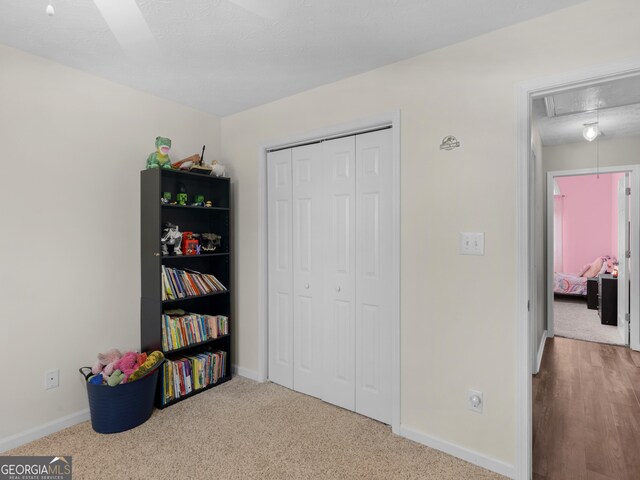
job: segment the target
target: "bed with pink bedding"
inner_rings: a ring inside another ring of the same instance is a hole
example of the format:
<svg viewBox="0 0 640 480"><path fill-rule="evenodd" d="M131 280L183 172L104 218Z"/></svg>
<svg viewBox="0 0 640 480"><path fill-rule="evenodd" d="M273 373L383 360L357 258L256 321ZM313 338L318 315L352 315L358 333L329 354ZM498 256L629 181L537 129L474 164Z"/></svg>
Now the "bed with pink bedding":
<svg viewBox="0 0 640 480"><path fill-rule="evenodd" d="M568 295L577 295L586 296L587 292L587 277L579 277L573 274L555 272L554 275L554 293Z"/></svg>
<svg viewBox="0 0 640 480"><path fill-rule="evenodd" d="M613 265L617 264L617 260L609 256L597 257L591 264L584 265L582 271L577 274L554 272L554 293L566 295L583 296L587 296L587 279L595 277L612 269Z"/></svg>

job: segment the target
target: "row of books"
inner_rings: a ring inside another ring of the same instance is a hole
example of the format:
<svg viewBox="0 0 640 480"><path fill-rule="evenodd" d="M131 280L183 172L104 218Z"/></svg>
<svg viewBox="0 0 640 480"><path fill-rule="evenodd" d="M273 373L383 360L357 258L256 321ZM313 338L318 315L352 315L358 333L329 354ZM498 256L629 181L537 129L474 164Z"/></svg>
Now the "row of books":
<svg viewBox="0 0 640 480"><path fill-rule="evenodd" d="M164 352L167 352L220 337L229 333L228 317L221 315L204 315L179 311L177 315L166 312L162 316L162 347Z"/></svg>
<svg viewBox="0 0 640 480"><path fill-rule="evenodd" d="M210 293L227 291L227 289L214 275L202 273L186 269L182 270L175 268L166 267L162 265L162 300L173 300L190 296L206 295Z"/></svg>
<svg viewBox="0 0 640 480"><path fill-rule="evenodd" d="M190 356L177 357L171 360L167 359L163 364L163 386L162 405L165 405L171 401L182 397L194 391L199 390L216 383L225 375L226 369L227 353L223 351L210 351Z"/></svg>

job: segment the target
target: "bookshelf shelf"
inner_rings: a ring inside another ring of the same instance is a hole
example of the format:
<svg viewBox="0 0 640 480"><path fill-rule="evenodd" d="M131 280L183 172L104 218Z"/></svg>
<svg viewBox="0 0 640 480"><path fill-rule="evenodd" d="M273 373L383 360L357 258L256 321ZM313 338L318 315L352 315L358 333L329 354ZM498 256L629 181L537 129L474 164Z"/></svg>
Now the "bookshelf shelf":
<svg viewBox="0 0 640 480"><path fill-rule="evenodd" d="M203 298L204 297L208 297L218 295L228 294L230 292L227 290L225 291L217 292L213 292L208 294L200 295L186 296L186 297L167 300L162 301L163 304L166 304L179 302L186 301Z"/></svg>
<svg viewBox="0 0 640 480"><path fill-rule="evenodd" d="M167 360L159 376L156 406L164 408L221 384L231 379L232 345L232 325L231 266L232 262L230 221L231 217L231 187L229 179L173 170L153 169L141 171L141 351L163 350L163 314L182 315L181 310L186 314L219 315L228 317L229 334L165 352ZM176 224L181 232L214 233L222 237L218 251L196 255L175 255L163 256L158 253L162 251L160 239L163 227L167 223ZM163 300L162 271L169 269L180 271L197 272L214 276L227 290ZM217 382L176 398L165 398L164 389L170 382L171 376L192 374L195 378L206 364L219 369L208 381L218 378ZM201 195L213 203L214 207L202 207L187 205L170 205L159 202L164 192L187 192L187 202L193 202L196 195ZM188 368L178 369L179 362L187 362ZM210 364L203 361L209 353Z"/></svg>
<svg viewBox="0 0 640 480"><path fill-rule="evenodd" d="M168 355L180 352L197 347L206 345L223 340L229 338L229 335L221 335L221 336L207 340L202 342L196 343L183 347L163 352L166 355Z"/></svg>
<svg viewBox="0 0 640 480"><path fill-rule="evenodd" d="M161 207L167 209L186 209L193 210L216 211L229 211L229 208L223 207L208 207L198 206L186 205L182 205L174 204L176 205L168 204L164 204L160 203Z"/></svg>
<svg viewBox="0 0 640 480"><path fill-rule="evenodd" d="M223 256L228 256L229 254L228 252L215 253L195 255L175 255L163 256L161 257L163 261L177 260L188 259L195 259L208 257Z"/></svg>
<svg viewBox="0 0 640 480"><path fill-rule="evenodd" d="M201 389L195 390L185 395L170 401L163 405L158 405L158 408L162 409L170 406L180 402L205 391L218 386L232 379L230 375L219 379L216 383L207 386Z"/></svg>

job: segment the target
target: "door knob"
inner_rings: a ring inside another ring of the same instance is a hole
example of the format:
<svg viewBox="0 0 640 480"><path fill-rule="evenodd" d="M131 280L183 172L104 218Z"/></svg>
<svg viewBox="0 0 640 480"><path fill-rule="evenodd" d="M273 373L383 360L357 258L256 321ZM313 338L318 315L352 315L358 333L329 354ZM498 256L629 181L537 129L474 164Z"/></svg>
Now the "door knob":
<svg viewBox="0 0 640 480"><path fill-rule="evenodd" d="M307 283L306 285L305 283L305 289L309 289L310 287L311 286Z"/></svg>
<svg viewBox="0 0 640 480"><path fill-rule="evenodd" d="M339 286L337 286L335 290L337 291L335 292L339 292L341 291L341 287Z"/></svg>

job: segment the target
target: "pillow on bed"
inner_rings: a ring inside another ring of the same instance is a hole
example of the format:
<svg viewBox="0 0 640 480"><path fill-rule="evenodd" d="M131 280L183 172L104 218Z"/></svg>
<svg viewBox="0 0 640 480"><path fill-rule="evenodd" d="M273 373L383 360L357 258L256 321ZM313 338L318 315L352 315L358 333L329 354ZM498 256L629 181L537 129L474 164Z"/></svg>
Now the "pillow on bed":
<svg viewBox="0 0 640 480"><path fill-rule="evenodd" d="M602 266L598 274L599 275L606 274L608 270L608 264L607 262L603 262Z"/></svg>
<svg viewBox="0 0 640 480"><path fill-rule="evenodd" d="M592 278L596 277L599 273L601 269L604 262L603 261L602 257L599 257L593 261L590 265L586 272L585 272L580 276L588 278Z"/></svg>
<svg viewBox="0 0 640 480"><path fill-rule="evenodd" d="M578 277L582 277L587 270L589 269L590 265L591 264L585 264L580 270L577 274Z"/></svg>

